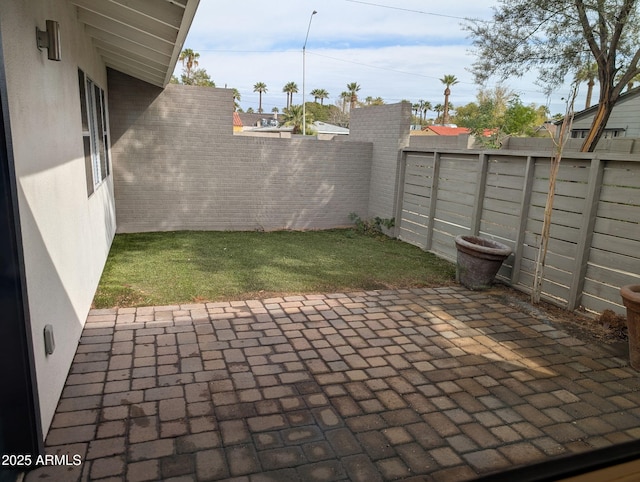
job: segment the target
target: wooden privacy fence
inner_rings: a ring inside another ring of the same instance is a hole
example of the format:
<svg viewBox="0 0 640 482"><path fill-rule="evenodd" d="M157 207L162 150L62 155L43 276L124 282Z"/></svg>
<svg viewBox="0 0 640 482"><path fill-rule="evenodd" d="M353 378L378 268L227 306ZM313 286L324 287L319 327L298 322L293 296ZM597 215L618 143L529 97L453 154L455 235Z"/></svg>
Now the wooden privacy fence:
<svg viewBox="0 0 640 482"><path fill-rule="evenodd" d="M396 223L396 235L401 239L454 262L456 258L455 235L478 235L511 246L513 253L504 263L498 275L499 279L522 291L531 292L549 182L550 154L516 151L478 151L443 149L405 149L400 167ZM615 154L570 152L563 156L557 181L549 244L542 286L542 298L569 310L581 307L596 314L607 308L624 315L619 290L621 286L640 283L640 160Z"/></svg>

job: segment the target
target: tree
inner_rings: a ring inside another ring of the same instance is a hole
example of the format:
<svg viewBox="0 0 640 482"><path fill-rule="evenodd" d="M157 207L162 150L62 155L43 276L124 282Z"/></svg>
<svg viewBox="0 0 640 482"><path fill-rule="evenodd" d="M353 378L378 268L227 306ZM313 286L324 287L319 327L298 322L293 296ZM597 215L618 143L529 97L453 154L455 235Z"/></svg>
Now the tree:
<svg viewBox="0 0 640 482"><path fill-rule="evenodd" d="M172 76L171 83L200 86L215 87L215 84L207 73L205 69L198 69L198 61L200 54L190 49L185 49L180 53L179 60L183 66L183 71L179 80L174 76Z"/></svg>
<svg viewBox="0 0 640 482"><path fill-rule="evenodd" d="M346 104L351 98L351 93L347 91L343 91L340 95L340 99L342 100L342 111L345 112L346 112Z"/></svg>
<svg viewBox="0 0 640 482"><path fill-rule="evenodd" d="M358 100L357 96L357 92L359 92L361 88L359 84L357 82L354 82L347 84L347 90L349 94L350 98L350 110L354 109Z"/></svg>
<svg viewBox="0 0 640 482"><path fill-rule="evenodd" d="M307 117L306 118L306 127L305 131L309 133L311 129L309 127L313 122L313 116L309 114L303 116L303 112L302 105L291 105L284 113L284 125L293 127L292 134L299 134L303 132L302 126L303 124L303 117Z"/></svg>
<svg viewBox="0 0 640 482"><path fill-rule="evenodd" d="M553 139L555 145L554 154L551 158L549 176L549 186L547 190L547 196L545 207L538 251L536 257L533 284L531 294L531 299L533 303L539 303L542 290L545 263L550 237L551 220L553 209L555 195L557 176L559 172L560 164L563 155L564 147L568 139L574 117L574 104L577 93L577 80L572 85L571 90L567 104L566 112L561 124L559 135L557 140Z"/></svg>
<svg viewBox="0 0 640 482"><path fill-rule="evenodd" d="M436 113L436 119L435 123L438 124L438 123L442 124L444 122L437 122L442 119L440 119L440 115L443 111L444 109L443 105L438 103L432 108Z"/></svg>
<svg viewBox="0 0 640 482"><path fill-rule="evenodd" d="M494 111L494 115L499 118L504 115L510 102L516 94L514 91L502 85L497 85L491 89L481 88L477 94L477 101L481 104L488 100L489 100L493 103Z"/></svg>
<svg viewBox="0 0 640 482"><path fill-rule="evenodd" d="M481 133L487 129L491 130L500 127L503 123L504 119L510 100L515 96L514 92L502 86L498 85L492 89L488 89L480 88L476 95L476 101L460 107L457 109L454 121L458 125L469 128L476 133Z"/></svg>
<svg viewBox="0 0 640 482"><path fill-rule="evenodd" d="M310 92L310 93L314 98L314 102L318 103L318 99L320 99L320 102L322 106L323 104L323 100L329 97L329 93L324 89L315 89Z"/></svg>
<svg viewBox="0 0 640 482"><path fill-rule="evenodd" d="M637 74L637 75L630 79L627 84L627 91L631 90L636 82L640 82L640 74Z"/></svg>
<svg viewBox="0 0 640 482"><path fill-rule="evenodd" d="M460 107L456 110L455 123L461 126L469 128L476 137L478 141L488 147L499 148L507 136L535 136L535 129L546 120L547 108L543 106L539 107L534 104L524 105L518 96L511 91L501 86L497 86L493 89L480 89L477 94L477 101Z"/></svg>
<svg viewBox="0 0 640 482"><path fill-rule="evenodd" d="M449 102L449 97L451 93L450 87L458 83L458 79L453 75L445 75L440 81L445 85L444 98L443 115L442 124L449 124L449 111L450 107Z"/></svg>
<svg viewBox="0 0 640 482"><path fill-rule="evenodd" d="M414 114L414 116L417 120L418 116L418 113L422 114L421 110L421 106L420 103L413 103L412 106L412 111ZM420 118L420 124L422 121L421 116Z"/></svg>
<svg viewBox="0 0 640 482"><path fill-rule="evenodd" d="M349 127L349 115L344 111L345 107L344 103L340 100L336 100L335 105L331 106L323 106L328 108L328 114L325 122L343 127ZM317 120L323 120L321 119L316 119Z"/></svg>
<svg viewBox="0 0 640 482"><path fill-rule="evenodd" d="M519 77L537 68L539 84L546 86L549 92L562 84L569 73L575 76L582 67L595 61L598 72L599 94L598 105L590 130L583 143L581 150L587 152L594 151L602 135L613 108L624 88L640 71L640 23L639 0L579 0L554 2L547 0L502 0L500 6L495 8L492 22L471 21L466 27L471 33L477 59L472 68L477 80L482 83L496 74L505 79L514 76Z"/></svg>
<svg viewBox="0 0 640 482"><path fill-rule="evenodd" d="M298 88L296 83L294 82L288 82L283 88L283 92L287 93L287 103L286 107L287 109L291 107L293 100L293 94L298 92Z"/></svg>
<svg viewBox="0 0 640 482"><path fill-rule="evenodd" d="M501 128L507 135L523 136L521 135L532 136L537 123L539 119L539 112L534 104L526 106L520 100L519 96L515 95L510 101L507 109L505 113Z"/></svg>
<svg viewBox="0 0 640 482"><path fill-rule="evenodd" d="M423 116L425 121L426 119L426 115L428 111L432 109L432 103L428 101L421 100L419 101L420 111L420 115L421 125L423 122Z"/></svg>
<svg viewBox="0 0 640 482"><path fill-rule="evenodd" d="M187 77L184 73L181 79L182 84L187 85L191 85L211 87L215 87L215 83L210 78L208 74L205 69L194 69L191 73L191 77Z"/></svg>
<svg viewBox="0 0 640 482"><path fill-rule="evenodd" d="M384 100L380 97L373 98L372 96L368 96L365 100L365 105L370 106L380 105L384 105Z"/></svg>
<svg viewBox="0 0 640 482"><path fill-rule="evenodd" d="M184 70L184 74L189 78L191 77L193 68L198 67L198 60L201 54L195 52L191 49L185 49L181 51L178 60L182 63Z"/></svg>
<svg viewBox="0 0 640 482"><path fill-rule="evenodd" d="M454 119L454 123L462 127L468 128L474 133L482 133L486 129L492 129L498 125L498 121L495 114L495 105L492 99L487 99L472 102L458 108Z"/></svg>
<svg viewBox="0 0 640 482"><path fill-rule="evenodd" d="M315 122L316 121L334 123L330 121L330 118L335 118L335 115L333 113L334 110L339 110L338 107L331 105L323 105L319 103L315 102L306 102L306 116L311 115Z"/></svg>
<svg viewBox="0 0 640 482"><path fill-rule="evenodd" d="M589 108L591 104L592 95L595 84L595 80L598 76L598 67L596 63L592 62L581 67L578 71L575 76L575 80L579 82L587 82L587 91L585 105L585 109Z"/></svg>
<svg viewBox="0 0 640 482"><path fill-rule="evenodd" d="M320 100L321 105L324 105L323 102L324 99L328 99L329 97L329 92L324 89L318 89L318 96Z"/></svg>
<svg viewBox="0 0 640 482"><path fill-rule="evenodd" d="M234 109L237 111L239 107L240 107L239 102L241 99L241 95L237 88L233 88L232 90L233 94L232 94L234 102Z"/></svg>
<svg viewBox="0 0 640 482"><path fill-rule="evenodd" d="M262 105L262 94L267 92L267 87L265 83L261 82L257 82L253 87L253 91L259 93L259 104L258 113L262 113L263 112Z"/></svg>

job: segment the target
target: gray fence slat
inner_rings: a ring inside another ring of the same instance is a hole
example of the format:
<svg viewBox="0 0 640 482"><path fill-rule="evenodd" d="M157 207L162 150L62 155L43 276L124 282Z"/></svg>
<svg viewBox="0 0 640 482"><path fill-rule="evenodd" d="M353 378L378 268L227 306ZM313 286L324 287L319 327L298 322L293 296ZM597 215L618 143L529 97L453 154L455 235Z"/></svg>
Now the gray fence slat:
<svg viewBox="0 0 640 482"><path fill-rule="evenodd" d="M398 204L400 237L452 261L457 257L453 239L456 235L474 233L513 246L514 252L504 263L498 276L524 292L531 292L535 263L548 187L549 154L533 152L501 151L476 151L431 148L418 151L406 150L406 167L400 188L404 188L404 196ZM569 152L564 155L560 168L552 217L551 237L545 267L542 298L563 307L574 308L581 305L592 311L620 305L618 283L637 279L640 283L640 162L622 155ZM590 277L603 277L602 281Z"/></svg>
<svg viewBox="0 0 640 482"><path fill-rule="evenodd" d="M629 256L619 253L613 253L593 247L592 246L589 263L598 266L603 266L613 270L617 270L626 273L634 274L640 278L640 258Z"/></svg>
<svg viewBox="0 0 640 482"><path fill-rule="evenodd" d="M640 205L628 203L629 204L616 204L609 202L600 202L598 210L598 217L630 222L630 223L637 224L640 217ZM634 202L638 202L640 199L635 199ZM640 196L640 191L637 195Z"/></svg>
<svg viewBox="0 0 640 482"><path fill-rule="evenodd" d="M640 253L640 239L629 239L621 238L599 233L593 233L593 247L606 251L608 251L613 255L616 253L635 258L640 260L638 257Z"/></svg>

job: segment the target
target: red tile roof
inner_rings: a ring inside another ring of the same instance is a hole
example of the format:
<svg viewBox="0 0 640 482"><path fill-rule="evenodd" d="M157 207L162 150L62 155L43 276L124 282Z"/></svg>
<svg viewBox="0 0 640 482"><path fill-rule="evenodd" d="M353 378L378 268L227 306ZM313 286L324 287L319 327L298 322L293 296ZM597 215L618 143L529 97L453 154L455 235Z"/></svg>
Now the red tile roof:
<svg viewBox="0 0 640 482"><path fill-rule="evenodd" d="M238 113L234 111L233 114L233 126L236 127L242 127L243 125L243 124Z"/></svg>
<svg viewBox="0 0 640 482"><path fill-rule="evenodd" d="M456 136L462 134L466 134L470 133L470 129L463 127L454 127L438 125L427 126L424 130L430 130L434 133L438 135L449 136Z"/></svg>

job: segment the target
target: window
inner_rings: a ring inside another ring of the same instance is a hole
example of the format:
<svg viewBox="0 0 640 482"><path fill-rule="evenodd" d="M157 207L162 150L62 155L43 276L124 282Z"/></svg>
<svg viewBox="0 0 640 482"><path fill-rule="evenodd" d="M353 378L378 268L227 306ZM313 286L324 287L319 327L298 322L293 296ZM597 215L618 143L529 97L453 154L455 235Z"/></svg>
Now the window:
<svg viewBox="0 0 640 482"><path fill-rule="evenodd" d="M625 129L617 128L610 129L604 129L602 136L602 139L609 139L614 138L623 137L625 133ZM571 132L571 138L577 138L581 139L586 138L590 130L588 129L573 129Z"/></svg>
<svg viewBox="0 0 640 482"><path fill-rule="evenodd" d="M588 135L589 131L588 129L573 129L571 132L571 137L573 138L577 138L581 139L586 137Z"/></svg>
<svg viewBox="0 0 640 482"><path fill-rule="evenodd" d="M104 91L79 69L78 76L81 110L82 127L87 187L88 196L92 194L95 190L110 173L109 156L108 119Z"/></svg>

